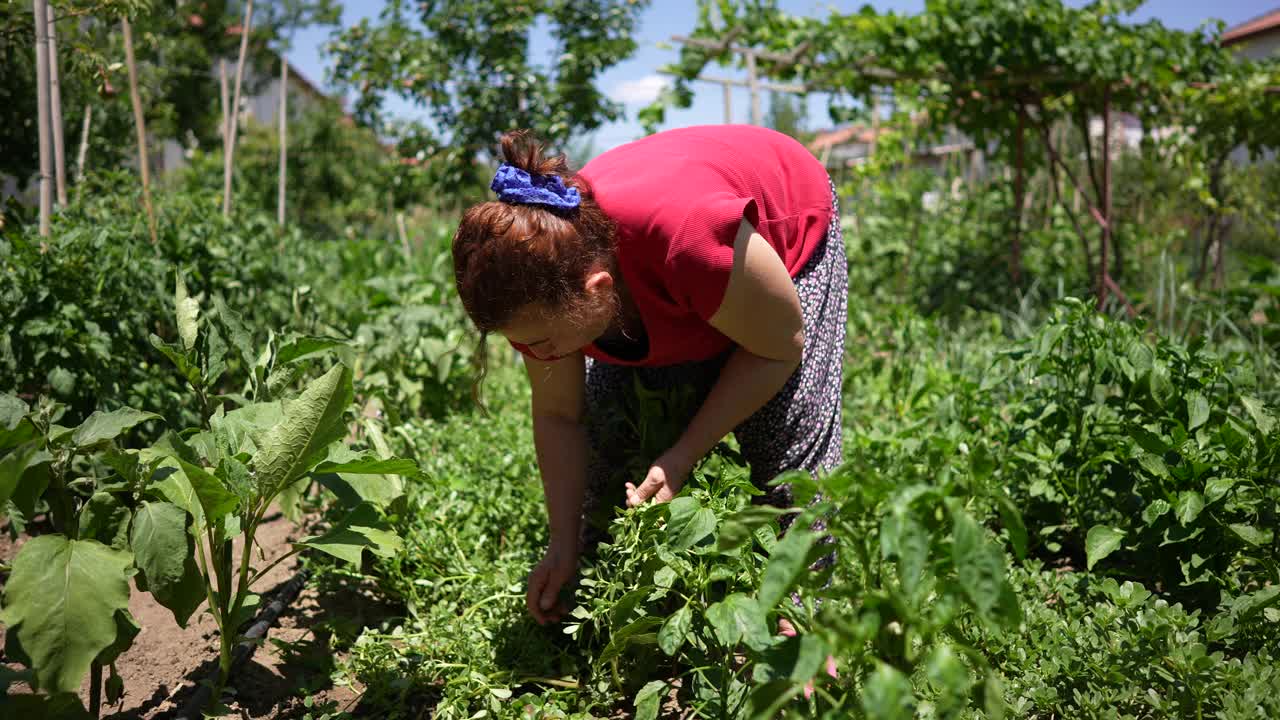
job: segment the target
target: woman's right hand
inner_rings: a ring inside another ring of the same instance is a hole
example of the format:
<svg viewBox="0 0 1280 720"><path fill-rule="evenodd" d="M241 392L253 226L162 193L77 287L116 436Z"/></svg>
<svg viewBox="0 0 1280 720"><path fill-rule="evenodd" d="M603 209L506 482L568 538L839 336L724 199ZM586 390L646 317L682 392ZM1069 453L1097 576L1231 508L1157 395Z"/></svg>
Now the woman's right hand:
<svg viewBox="0 0 1280 720"><path fill-rule="evenodd" d="M534 568L529 578L526 601L528 609L533 618L541 625L560 621L567 609L559 602L560 591L573 577L578 568L579 553L576 543L559 543L552 541L542 559Z"/></svg>

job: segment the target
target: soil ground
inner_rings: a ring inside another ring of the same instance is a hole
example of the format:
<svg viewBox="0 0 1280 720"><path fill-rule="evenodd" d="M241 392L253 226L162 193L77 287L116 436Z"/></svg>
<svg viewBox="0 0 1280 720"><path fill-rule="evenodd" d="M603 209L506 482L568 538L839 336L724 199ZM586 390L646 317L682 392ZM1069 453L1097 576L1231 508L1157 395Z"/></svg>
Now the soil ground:
<svg viewBox="0 0 1280 720"><path fill-rule="evenodd" d="M330 678L336 659L330 643L334 626L356 630L365 624L374 624L389 612L356 588L335 593L331 586L322 594L309 583L268 632L267 640L241 668L231 682L236 687L230 706L233 718L301 718L307 711L301 700L310 694L315 708L352 711L362 693L360 688L334 687ZM169 610L159 605L149 593L138 592L135 587L130 599L130 611L142 629L129 650L115 663L126 690L118 703L101 708L105 720L163 720L177 714L198 686L217 667L218 643L214 619L201 609L189 620L186 629L178 626ZM254 566L261 567L289 551L290 543L302 534L292 522L275 512L259 527L258 542L265 557L254 551ZM299 570L299 561L292 559L278 564L254 587L266 603ZM6 532L0 534L0 561L7 562L17 553L26 537L12 542ZM88 708L88 678L81 689L81 699ZM0 649L0 660L16 670L20 667L7 661ZM0 648L5 630L0 626Z"/></svg>

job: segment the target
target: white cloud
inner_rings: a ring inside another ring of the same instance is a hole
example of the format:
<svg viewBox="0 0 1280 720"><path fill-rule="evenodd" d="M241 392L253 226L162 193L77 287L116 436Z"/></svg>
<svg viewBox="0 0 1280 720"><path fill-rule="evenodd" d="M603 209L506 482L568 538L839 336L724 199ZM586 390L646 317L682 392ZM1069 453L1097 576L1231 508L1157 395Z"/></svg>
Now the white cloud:
<svg viewBox="0 0 1280 720"><path fill-rule="evenodd" d="M651 74L637 80L624 82L614 87L610 95L615 100L627 104L647 104L656 100L660 92L669 84L667 79L655 74Z"/></svg>

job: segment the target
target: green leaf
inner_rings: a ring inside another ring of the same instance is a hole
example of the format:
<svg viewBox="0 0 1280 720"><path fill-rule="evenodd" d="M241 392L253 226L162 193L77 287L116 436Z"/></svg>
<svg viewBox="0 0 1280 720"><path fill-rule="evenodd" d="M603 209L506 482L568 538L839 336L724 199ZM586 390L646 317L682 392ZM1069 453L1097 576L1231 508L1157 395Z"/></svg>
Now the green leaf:
<svg viewBox="0 0 1280 720"><path fill-rule="evenodd" d="M1170 511L1172 507L1168 502L1162 499L1157 499L1148 504L1143 510L1142 517L1144 524L1149 525L1153 524L1157 519Z"/></svg>
<svg viewBox="0 0 1280 720"><path fill-rule="evenodd" d="M780 709L802 692L804 685L784 680L774 680L757 685L752 691L749 700L751 708L750 716L751 720L770 720L779 717Z"/></svg>
<svg viewBox="0 0 1280 720"><path fill-rule="evenodd" d="M668 684L662 680L654 680L643 686L634 698L634 711L633 720L656 720L661 707L661 703L667 691Z"/></svg>
<svg viewBox="0 0 1280 720"><path fill-rule="evenodd" d="M1174 507L1176 516L1181 524L1185 526L1193 522L1203 509L1205 505L1203 497L1196 491L1182 491L1176 499Z"/></svg>
<svg viewBox="0 0 1280 720"><path fill-rule="evenodd" d="M139 587L145 586L162 606L170 610L179 626L185 627L188 619L204 598L202 579L194 561L194 548L191 536L187 531L187 512L177 505L166 502L148 502L144 501L135 513L130 542L140 574Z"/></svg>
<svg viewBox="0 0 1280 720"><path fill-rule="evenodd" d="M754 598L741 593L734 593L723 600L709 606L705 611L705 617L712 626L717 640L725 649L732 649L740 640L753 650L761 651L770 645L771 639L764 621L764 613Z"/></svg>
<svg viewBox="0 0 1280 720"><path fill-rule="evenodd" d="M154 413L140 411L129 408L123 408L109 412L94 411L72 434L72 441L78 448L87 448L114 439L124 432L143 422L162 417Z"/></svg>
<svg viewBox="0 0 1280 720"><path fill-rule="evenodd" d="M982 529L962 507L959 502L949 498L947 503L953 522L953 560L961 588L982 617L1001 620L1007 623L1016 622L1020 615L1017 599L1008 581L1004 551L985 537Z"/></svg>
<svg viewBox="0 0 1280 720"><path fill-rule="evenodd" d="M0 393L0 430L14 430L29 412L29 405L13 393Z"/></svg>
<svg viewBox="0 0 1280 720"><path fill-rule="evenodd" d="M796 581L807 568L806 560L809 550L817 539L816 533L793 527L773 549L768 560L757 596L757 602L762 609L772 610L792 588Z"/></svg>
<svg viewBox="0 0 1280 720"><path fill-rule="evenodd" d="M204 354L206 366L203 376L203 384L207 387L215 387L219 379L227 368L226 359L228 348L217 325L208 325L206 336L206 348Z"/></svg>
<svg viewBox="0 0 1280 720"><path fill-rule="evenodd" d="M693 613L690 604L685 604L665 621L658 632L657 641L660 649L669 656L674 656L685 641L692 627Z"/></svg>
<svg viewBox="0 0 1280 720"><path fill-rule="evenodd" d="M1276 423L1275 419L1267 410L1264 404L1256 398L1248 396L1242 396L1241 401L1259 433L1265 436L1269 436L1274 428Z"/></svg>
<svg viewBox="0 0 1280 720"><path fill-rule="evenodd" d="M113 663L125 652L131 647L134 640L141 631L141 626L126 609L115 612L116 634L115 640L95 657L95 662L104 665L109 665Z"/></svg>
<svg viewBox="0 0 1280 720"><path fill-rule="evenodd" d="M1088 531L1086 542L1087 569L1092 570L1095 564L1111 554L1120 547L1121 542L1125 535L1125 531L1117 528L1100 525L1096 525Z"/></svg>
<svg viewBox="0 0 1280 720"><path fill-rule="evenodd" d="M16 632L24 650L31 658L41 688L47 691L78 692L91 663L98 654L112 644L117 634L115 612L127 609L130 591L129 578L133 559L130 553L111 549L94 540L70 540L60 535L43 535L25 543L13 562L12 571L4 589L4 609L0 613L0 621Z"/></svg>
<svg viewBox="0 0 1280 720"><path fill-rule="evenodd" d="M695 513L702 507L700 502L692 496L682 495L671 500L667 505L668 516L666 526L666 536L668 542L672 542L678 537L685 527L692 519Z"/></svg>
<svg viewBox="0 0 1280 720"><path fill-rule="evenodd" d="M1168 443L1158 435L1144 428L1137 426L1130 426L1128 429L1129 436L1144 450L1148 453L1159 456L1166 452L1169 448Z"/></svg>
<svg viewBox="0 0 1280 720"><path fill-rule="evenodd" d="M150 334L149 339L152 346L168 358L192 387L200 387L202 377L199 367L190 360L179 345L168 343L155 334Z"/></svg>
<svg viewBox="0 0 1280 720"><path fill-rule="evenodd" d="M693 547L714 533L717 522L715 512L709 508L700 508L681 529L680 534L671 542L673 549L684 550Z"/></svg>
<svg viewBox="0 0 1280 720"><path fill-rule="evenodd" d="M1237 483L1237 478L1231 477L1218 477L1207 480L1204 491L1205 498L1207 503L1213 503L1226 496Z"/></svg>
<svg viewBox="0 0 1280 720"><path fill-rule="evenodd" d="M337 365L324 375L311 383L299 397L285 406L285 418L265 433L261 439L262 443L254 460L258 481L264 495L270 497L323 459L328 445L344 436L346 432L343 416L351 401L352 395L351 370L343 365Z"/></svg>
<svg viewBox="0 0 1280 720"><path fill-rule="evenodd" d="M198 329L199 303L193 298L189 297L187 288L183 279L181 271L176 271L175 276L175 298L176 320L179 333L184 349L188 352L192 351L196 345Z"/></svg>
<svg viewBox="0 0 1280 720"><path fill-rule="evenodd" d="M370 504L361 504L334 527L324 534L303 539L298 545L313 548L358 566L360 562L362 550L368 549L371 553L383 557L394 557L402 547L401 539L390 530L390 525L378 516L377 512Z"/></svg>
<svg viewBox="0 0 1280 720"><path fill-rule="evenodd" d="M214 295L213 300L218 320L227 332L230 341L239 354L243 364L242 369L249 373L255 364L256 356L252 344L252 335L244 324L239 314L227 307L221 295Z"/></svg>
<svg viewBox="0 0 1280 720"><path fill-rule="evenodd" d="M1004 696L1004 689L999 677L994 670L988 672L985 678L983 688L983 704L986 720L1003 720L1007 713L1007 706Z"/></svg>
<svg viewBox="0 0 1280 720"><path fill-rule="evenodd" d="M314 468L313 473L336 473L370 475L375 474L387 474L412 475L418 473L418 467L415 461L406 459L380 459L370 455L366 455L355 460L343 462L323 462Z"/></svg>
<svg viewBox="0 0 1280 720"><path fill-rule="evenodd" d="M132 513L114 494L102 491L94 493L81 510L79 520L79 539L95 539L117 550L128 550L128 538L130 521Z"/></svg>
<svg viewBox="0 0 1280 720"><path fill-rule="evenodd" d="M41 449L37 440L17 448L0 459L0 507L16 492L23 477L28 470L52 461L52 457L48 452Z"/></svg>
<svg viewBox="0 0 1280 720"><path fill-rule="evenodd" d="M348 346L347 342L338 338L315 336L300 336L287 341L278 348L276 356L276 363L277 367L317 356L335 348L339 348Z"/></svg>
<svg viewBox="0 0 1280 720"><path fill-rule="evenodd" d="M717 549L722 552L730 552L750 542L755 531L759 528L770 525L778 516L785 514L786 510L766 505L750 507L731 516L722 523L718 536Z"/></svg>
<svg viewBox="0 0 1280 720"><path fill-rule="evenodd" d="M789 637L764 652L753 673L753 681L757 683L785 680L795 683L804 684L813 678L821 669L829 653L828 645L818 635L807 633Z"/></svg>
<svg viewBox="0 0 1280 720"><path fill-rule="evenodd" d="M944 644L937 644L925 663L925 672L929 682L945 696L953 698L962 697L967 694L972 684L968 670L951 647Z"/></svg>
<svg viewBox="0 0 1280 720"><path fill-rule="evenodd" d="M1139 464L1151 475L1158 479L1168 479L1170 475L1168 468L1160 456L1148 453L1144 453L1138 457Z"/></svg>
<svg viewBox="0 0 1280 720"><path fill-rule="evenodd" d="M1210 410L1208 401L1202 393L1193 390L1186 395L1186 401L1188 416L1188 431L1192 431L1204 424L1209 418Z"/></svg>
<svg viewBox="0 0 1280 720"><path fill-rule="evenodd" d="M1261 530L1254 526L1240 523L1233 523L1228 525L1228 528L1233 531L1236 535L1248 543L1255 546L1264 547L1270 544L1274 535L1271 530Z"/></svg>
<svg viewBox="0 0 1280 720"><path fill-rule="evenodd" d="M222 481L202 467L179 460L181 470L197 498L206 523L213 526L226 515L234 511L238 505L238 498L225 487ZM181 507L182 503L173 501Z"/></svg>
<svg viewBox="0 0 1280 720"><path fill-rule="evenodd" d="M874 720L909 720L914 717L914 710L915 701L910 681L904 674L886 663L877 661L876 667L865 681L861 701L862 706L867 718Z"/></svg>
<svg viewBox="0 0 1280 720"><path fill-rule="evenodd" d="M625 651L630 644L634 643L639 644L646 643L651 644L656 642L656 635L650 632L664 622L661 618L650 616L645 616L625 626L613 634L607 646L602 650L597 662L601 664L607 663Z"/></svg>
<svg viewBox="0 0 1280 720"><path fill-rule="evenodd" d="M1028 533L1021 512L1010 497L1001 492L993 493L1002 523L1007 533L1015 555L1020 560L1025 559L1028 547Z"/></svg>

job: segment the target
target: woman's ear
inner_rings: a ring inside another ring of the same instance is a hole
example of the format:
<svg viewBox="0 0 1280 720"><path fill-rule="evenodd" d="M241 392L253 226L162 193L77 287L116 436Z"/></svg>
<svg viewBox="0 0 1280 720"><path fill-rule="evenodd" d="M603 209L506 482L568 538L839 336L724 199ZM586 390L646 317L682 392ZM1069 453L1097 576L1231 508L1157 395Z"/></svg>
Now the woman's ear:
<svg viewBox="0 0 1280 720"><path fill-rule="evenodd" d="M599 292L607 293L612 291L614 287L614 280L612 276L608 271L601 269L596 269L588 274L585 283L584 288L588 295L593 295Z"/></svg>

